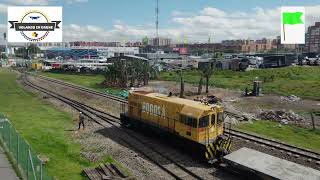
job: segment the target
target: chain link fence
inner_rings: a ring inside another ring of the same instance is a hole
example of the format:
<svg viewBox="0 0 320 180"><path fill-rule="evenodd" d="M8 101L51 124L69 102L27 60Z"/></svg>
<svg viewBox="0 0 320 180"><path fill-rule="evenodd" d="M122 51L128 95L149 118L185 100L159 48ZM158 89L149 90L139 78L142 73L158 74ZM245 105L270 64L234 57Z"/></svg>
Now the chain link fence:
<svg viewBox="0 0 320 180"><path fill-rule="evenodd" d="M48 175L43 163L39 158L32 150L30 146L17 132L6 117L0 114L0 139L4 145L6 151L8 151L10 155L14 158L14 162L23 174L23 178L34 180L49 180L54 179Z"/></svg>

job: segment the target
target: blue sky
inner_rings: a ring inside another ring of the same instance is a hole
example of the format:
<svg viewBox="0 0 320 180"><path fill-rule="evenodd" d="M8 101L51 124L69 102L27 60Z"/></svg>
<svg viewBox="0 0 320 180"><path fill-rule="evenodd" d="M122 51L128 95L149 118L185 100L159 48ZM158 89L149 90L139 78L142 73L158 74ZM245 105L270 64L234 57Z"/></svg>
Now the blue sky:
<svg viewBox="0 0 320 180"><path fill-rule="evenodd" d="M265 26L277 26L280 15L277 8L282 5L289 6L307 6L306 13L310 7L310 21L307 23L311 24L320 19L320 13L317 12L320 6L320 0L159 0L160 10L160 35L170 37L174 39L180 39L177 37L187 37L192 41L205 41L209 35L213 36L214 41L225 39L241 38L242 39L251 38L255 39L261 36L269 37L276 36L279 28L271 27L265 29L261 21L262 20L266 22ZM106 40L138 40L145 36L154 36L155 32L154 28L156 0L0 0L0 30L5 29L6 23L6 6L11 5L46 5L63 6L64 38L66 40L97 40L101 39ZM238 17L239 21L235 21Z"/></svg>

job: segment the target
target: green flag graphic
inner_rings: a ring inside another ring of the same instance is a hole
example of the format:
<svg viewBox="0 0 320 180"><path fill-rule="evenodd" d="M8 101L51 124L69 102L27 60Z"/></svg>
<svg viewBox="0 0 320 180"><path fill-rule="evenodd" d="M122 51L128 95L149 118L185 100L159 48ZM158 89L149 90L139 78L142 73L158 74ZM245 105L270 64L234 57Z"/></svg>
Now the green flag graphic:
<svg viewBox="0 0 320 180"><path fill-rule="evenodd" d="M284 12L283 14L282 12L283 22L283 28L284 40L286 39L285 30L285 25L290 25L303 24L305 23L301 20L301 16L304 14L301 12Z"/></svg>
<svg viewBox="0 0 320 180"><path fill-rule="evenodd" d="M303 23L301 19L301 16L304 14L301 12L286 12L284 13L283 14L283 24L295 25L296 24L303 24Z"/></svg>

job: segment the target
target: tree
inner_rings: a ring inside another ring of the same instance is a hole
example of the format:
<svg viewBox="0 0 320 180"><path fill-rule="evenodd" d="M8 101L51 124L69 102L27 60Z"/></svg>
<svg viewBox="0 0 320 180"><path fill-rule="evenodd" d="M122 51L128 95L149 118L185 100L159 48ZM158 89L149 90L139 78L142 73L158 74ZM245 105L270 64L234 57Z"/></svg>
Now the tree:
<svg viewBox="0 0 320 180"><path fill-rule="evenodd" d="M126 62L122 60L121 59L121 63L119 63L119 67L118 69L119 73L117 74L120 74L119 81L120 87L125 88L127 87L128 78L127 67Z"/></svg>
<svg viewBox="0 0 320 180"><path fill-rule="evenodd" d="M199 71L200 77L198 88L198 94L199 96L202 92L202 87L204 74L202 70Z"/></svg>
<svg viewBox="0 0 320 180"><path fill-rule="evenodd" d="M2 53L0 57L0 59L7 59L7 57L5 53Z"/></svg>
<svg viewBox="0 0 320 180"><path fill-rule="evenodd" d="M138 86L142 84L140 83L143 82L143 85L148 85L150 78L155 79L157 79L159 75L159 71L157 67L154 65L151 66L149 63L149 62L142 60L137 60L132 64L134 64L134 68L136 73L137 73Z"/></svg>
<svg viewBox="0 0 320 180"><path fill-rule="evenodd" d="M105 79L104 84L112 86L121 87L123 87L121 88L127 87L128 80L130 83L130 87L139 86L141 85L141 82L143 82L143 85L147 85L149 81L150 78L156 78L159 76L159 72L156 66L150 66L150 65L147 61L141 60L134 60L130 61L118 60L112 65L108 67L106 72L105 75Z"/></svg>
<svg viewBox="0 0 320 180"><path fill-rule="evenodd" d="M27 58L31 58L31 55L36 56L34 55L41 52L41 51L39 47L35 44L30 44L27 48L23 47L19 48L16 50L15 51L16 56L19 57L27 59Z"/></svg>
<svg viewBox="0 0 320 180"><path fill-rule="evenodd" d="M41 51L39 47L35 44L30 44L27 48L27 49L29 52L29 54L34 54L42 52Z"/></svg>
<svg viewBox="0 0 320 180"><path fill-rule="evenodd" d="M140 86L144 75L143 68L143 64L138 60L133 62L134 64L135 71L137 74L137 84L138 88Z"/></svg>
<svg viewBox="0 0 320 180"><path fill-rule="evenodd" d="M198 94L199 96L202 92L203 79L205 78L206 82L206 93L209 93L209 81L211 77L213 74L213 69L212 67L208 65L207 67L206 65L206 67L199 70L200 78L198 88Z"/></svg>
<svg viewBox="0 0 320 180"><path fill-rule="evenodd" d="M150 67L149 63L145 62L142 62L142 71L143 81L143 85L147 85L150 77L150 73L149 75L150 71L151 67Z"/></svg>
<svg viewBox="0 0 320 180"><path fill-rule="evenodd" d="M213 74L213 68L211 67L207 67L205 71L204 72L204 76L206 80L206 93L209 93L209 88L208 90L209 86L209 81L211 77Z"/></svg>
<svg viewBox="0 0 320 180"><path fill-rule="evenodd" d="M155 64L151 66L150 69L150 78L153 79L158 79L160 75L159 69L157 65Z"/></svg>
<svg viewBox="0 0 320 180"><path fill-rule="evenodd" d="M128 77L130 81L130 85L128 86L133 87L135 86L136 77L137 75L135 74L137 74L135 70L135 68L132 62L129 66L128 64Z"/></svg>
<svg viewBox="0 0 320 180"><path fill-rule="evenodd" d="M149 40L147 36L145 36L142 41L144 46L147 46L149 44Z"/></svg>
<svg viewBox="0 0 320 180"><path fill-rule="evenodd" d="M178 76L180 80L180 96L178 97L183 98L184 98L184 75L182 71L180 70L178 71L177 72Z"/></svg>
<svg viewBox="0 0 320 180"><path fill-rule="evenodd" d="M27 49L23 47L19 48L15 50L15 55L18 57L24 58L28 58L28 56Z"/></svg>
<svg viewBox="0 0 320 180"><path fill-rule="evenodd" d="M116 78L117 80L116 73L117 73L115 64L112 65L108 67L107 67L105 75L105 79L104 83L109 85L114 86L116 83Z"/></svg>
<svg viewBox="0 0 320 180"><path fill-rule="evenodd" d="M122 62L124 61L119 60L112 65L107 68L105 75L105 79L104 84L106 84L110 86L119 87L123 88L127 87L127 78L128 80L127 72L126 63Z"/></svg>
<svg viewBox="0 0 320 180"><path fill-rule="evenodd" d="M6 47L0 47L0 51L1 53L5 53L6 51Z"/></svg>

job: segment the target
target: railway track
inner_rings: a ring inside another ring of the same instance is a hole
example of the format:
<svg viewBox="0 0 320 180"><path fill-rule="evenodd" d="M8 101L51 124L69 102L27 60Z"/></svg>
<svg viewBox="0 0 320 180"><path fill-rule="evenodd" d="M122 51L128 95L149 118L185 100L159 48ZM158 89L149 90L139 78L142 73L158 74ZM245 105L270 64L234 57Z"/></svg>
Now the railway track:
<svg viewBox="0 0 320 180"><path fill-rule="evenodd" d="M290 145L280 142L274 140L268 139L254 135L236 130L232 129L228 130L227 129L226 133L235 137L236 137L247 140L263 145L268 146L272 148L280 150L297 155L305 158L314 160L315 161L320 161L320 154L312 151L294 146Z"/></svg>
<svg viewBox="0 0 320 180"><path fill-rule="evenodd" d="M262 137L252 134L229 128L230 129L225 129L225 133L230 135L234 137L236 137L253 142L259 144L266 146L282 151L293 154L294 155L298 155L295 157L301 157L299 156L306 158L310 160L313 160L317 162L320 162L320 153L315 152L308 149L306 149L295 146L281 142L274 140ZM244 118L241 116L228 112L227 114L228 116L232 116L236 118Z"/></svg>
<svg viewBox="0 0 320 180"><path fill-rule="evenodd" d="M110 99L119 102L124 103L128 102L125 99L118 96L109 94L96 91L93 90L88 88L83 87L69 83L64 82L60 80L58 80L51 78L46 77L44 76L38 75L35 77L48 81L65 86L81 91L96 95ZM29 72L28 74L30 74Z"/></svg>
<svg viewBox="0 0 320 180"><path fill-rule="evenodd" d="M251 134L232 129L227 129L226 133L239 138L251 141L252 142L264 145L278 150L283 151L309 159L319 162L320 162L320 153L314 152L310 150L298 147L277 141L265 138ZM111 96L110 99L123 103L127 103L127 101L122 98L116 96L112 96L104 93L102 93L89 89L74 85L58 80L41 76L37 76L38 78L52 82L58 84L72 88L82 91L82 89L85 89L85 92L89 93L108 98ZM232 116L238 119L244 119L244 117L234 113L226 111L225 113L229 116Z"/></svg>
<svg viewBox="0 0 320 180"><path fill-rule="evenodd" d="M133 149L144 156L160 168L171 176L176 179L203 179L202 177L196 174L184 166L177 162L165 152L161 152L156 144L151 141L146 137L139 136L134 134L131 130L121 127L120 119L117 117L104 112L84 104L58 94L42 87L34 84L28 80L26 75L21 79L25 85L52 97L55 98L79 111L83 112L84 115L94 122L106 128L111 126L117 128L117 137Z"/></svg>

